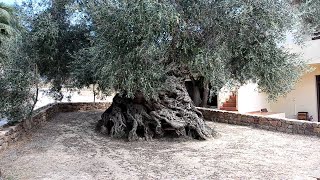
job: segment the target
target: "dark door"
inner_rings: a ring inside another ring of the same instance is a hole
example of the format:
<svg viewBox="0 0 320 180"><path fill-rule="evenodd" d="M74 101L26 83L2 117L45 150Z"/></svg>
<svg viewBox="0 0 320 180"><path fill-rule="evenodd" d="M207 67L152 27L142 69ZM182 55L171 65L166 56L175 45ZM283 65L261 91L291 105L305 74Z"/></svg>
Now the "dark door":
<svg viewBox="0 0 320 180"><path fill-rule="evenodd" d="M318 116L318 120L320 123L320 75L318 75L316 76L316 80L317 94L317 102Z"/></svg>
<svg viewBox="0 0 320 180"><path fill-rule="evenodd" d="M195 104L196 103L197 100L194 99L198 97L196 97L194 96L198 93L195 93L195 91L199 91L199 97L197 98L200 98L200 103L203 98L203 96L204 88L198 88L200 83L201 82L196 80L195 83L196 85L194 86L192 82L193 81L185 81L185 86L187 90L189 95ZM217 95L213 95L209 96L210 94L209 92L208 97L209 95L207 103L208 106L212 106L216 107L218 106L218 102ZM211 86L209 86L209 89L211 89ZM197 87L198 89L198 90L196 89ZM198 104L196 104L196 105L200 105Z"/></svg>

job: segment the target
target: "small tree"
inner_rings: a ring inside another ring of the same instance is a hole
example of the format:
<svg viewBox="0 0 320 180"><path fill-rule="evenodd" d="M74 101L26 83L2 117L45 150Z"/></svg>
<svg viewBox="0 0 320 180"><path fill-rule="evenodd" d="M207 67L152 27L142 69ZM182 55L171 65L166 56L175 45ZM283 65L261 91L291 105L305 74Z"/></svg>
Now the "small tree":
<svg viewBox="0 0 320 180"><path fill-rule="evenodd" d="M88 47L89 45L88 35L90 31L88 26L82 21L81 14L77 13L77 1L73 0L53 0L45 1L25 0L21 8L25 16L24 20L24 24L29 31L28 34L29 43L28 41L28 56L34 60L39 70L39 74L52 85L51 90L56 100L62 100L63 97L61 91L63 85L69 83L71 74L73 61L75 60L73 54L82 48Z"/></svg>

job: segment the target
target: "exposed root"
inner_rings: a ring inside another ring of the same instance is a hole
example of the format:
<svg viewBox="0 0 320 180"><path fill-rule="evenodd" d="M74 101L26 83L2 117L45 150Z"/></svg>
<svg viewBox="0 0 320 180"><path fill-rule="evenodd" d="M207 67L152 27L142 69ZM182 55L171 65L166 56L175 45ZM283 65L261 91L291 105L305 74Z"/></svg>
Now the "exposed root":
<svg viewBox="0 0 320 180"><path fill-rule="evenodd" d="M165 84L165 90L159 92L159 99L147 101L140 97L137 99L131 99L117 95L113 98L113 104L102 114L102 118L98 123L97 128L100 132L119 138L128 138L129 141L134 141L143 138L147 140L157 137L169 136L184 137L191 137L197 139L207 139L213 136L213 130L205 124L201 112L197 110L193 104L191 99L188 94L182 80L175 77L169 77Z"/></svg>

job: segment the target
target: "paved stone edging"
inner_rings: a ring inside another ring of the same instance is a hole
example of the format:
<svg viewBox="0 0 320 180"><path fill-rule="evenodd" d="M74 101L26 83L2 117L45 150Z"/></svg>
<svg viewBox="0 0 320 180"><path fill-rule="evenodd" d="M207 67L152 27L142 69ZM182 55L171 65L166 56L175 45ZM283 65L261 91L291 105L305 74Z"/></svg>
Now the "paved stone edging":
<svg viewBox="0 0 320 180"><path fill-rule="evenodd" d="M203 114L206 120L237 125L250 126L257 128L273 131L283 132L293 134L300 134L312 136L316 136L320 137L320 123L318 122L303 121L301 120L274 118L256 115L241 114L237 112L232 112L212 109L204 108L198 108Z"/></svg>
<svg viewBox="0 0 320 180"><path fill-rule="evenodd" d="M29 119L25 119L23 120L19 123L14 126L6 127L0 130L0 152L5 149L11 144L12 144L20 139L27 133L36 128L40 127L55 116L57 114L61 112L70 112L81 111L100 110L104 110L111 105L109 104L111 103L57 103L53 104L50 104L39 109L35 111L33 116Z"/></svg>

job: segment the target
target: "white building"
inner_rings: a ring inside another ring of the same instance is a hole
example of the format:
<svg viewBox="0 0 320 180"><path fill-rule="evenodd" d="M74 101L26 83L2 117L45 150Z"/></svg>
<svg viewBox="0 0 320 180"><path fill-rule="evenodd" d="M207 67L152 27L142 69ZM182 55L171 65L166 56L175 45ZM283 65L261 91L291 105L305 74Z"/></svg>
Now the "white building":
<svg viewBox="0 0 320 180"><path fill-rule="evenodd" d="M295 45L288 46L294 52L301 53L303 58L314 70L311 72L306 74L301 78L300 82L296 85L294 90L287 95L287 96L283 98L279 98L277 102L271 104L271 110L276 111L285 112L287 118L292 118L297 119L297 112L308 112L309 116L313 117L313 121L320 121L319 115L320 99L320 40L312 40L307 42L306 42L304 46L302 47Z"/></svg>
<svg viewBox="0 0 320 180"><path fill-rule="evenodd" d="M269 114L277 114L281 117L285 116L286 118L297 119L298 112L307 112L311 121L320 121L320 73L320 40L311 40L306 42L304 46L300 46L293 44L289 44L287 47L293 52L300 53L305 61L314 69L312 72L305 74L297 84L292 92L291 92L284 97L279 98L276 102L268 102L266 94L258 92L257 84L250 84L240 87L235 93L235 97L230 96L232 92L224 91L222 90L218 97L218 108L225 110L236 110L242 113L247 113L258 112L262 109L266 109L270 112L275 112ZM231 99L236 97L236 103Z"/></svg>

